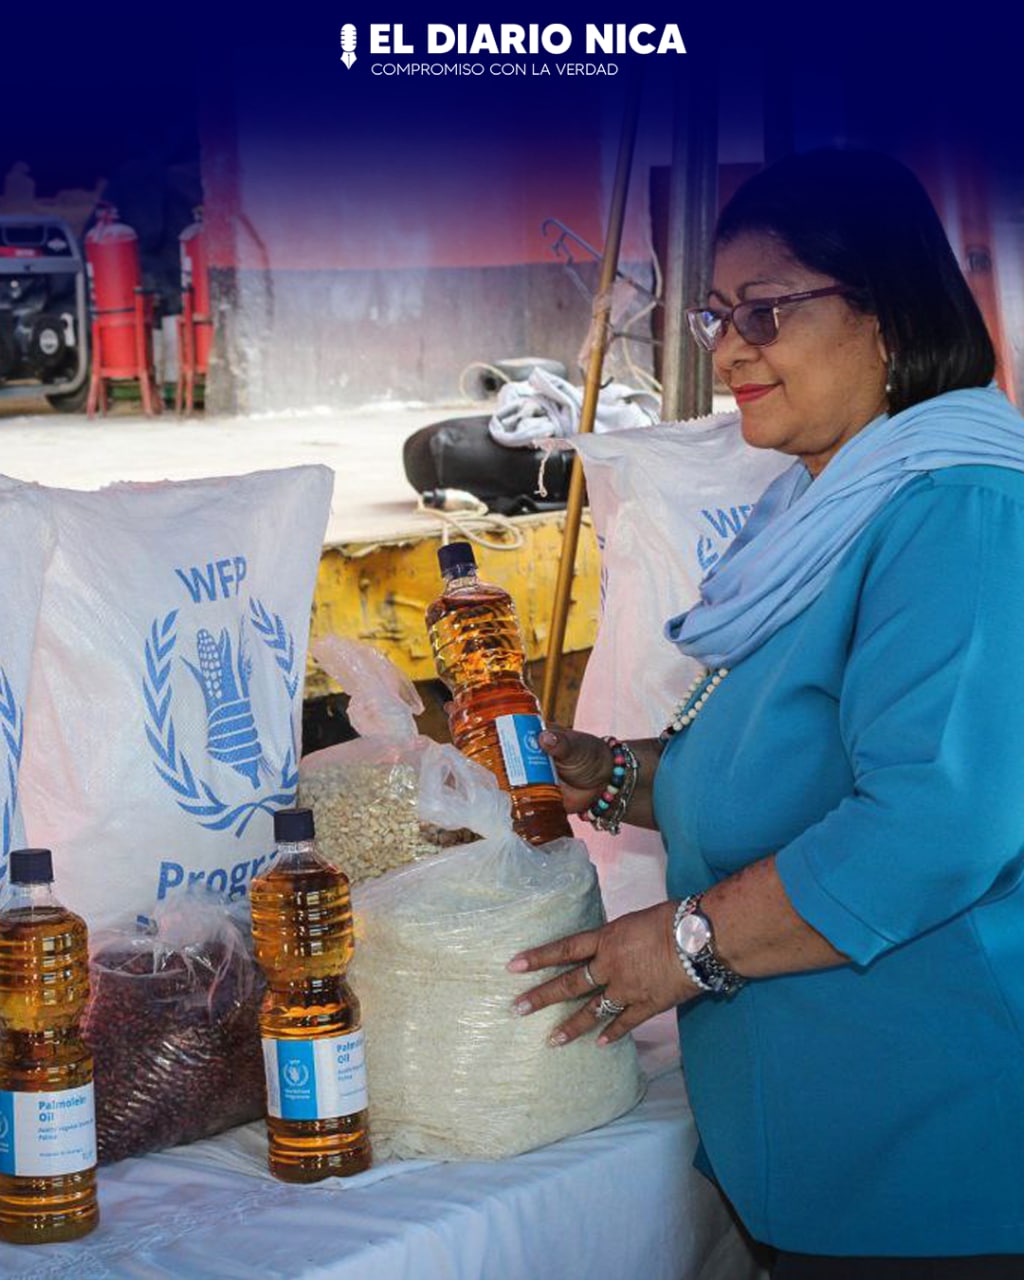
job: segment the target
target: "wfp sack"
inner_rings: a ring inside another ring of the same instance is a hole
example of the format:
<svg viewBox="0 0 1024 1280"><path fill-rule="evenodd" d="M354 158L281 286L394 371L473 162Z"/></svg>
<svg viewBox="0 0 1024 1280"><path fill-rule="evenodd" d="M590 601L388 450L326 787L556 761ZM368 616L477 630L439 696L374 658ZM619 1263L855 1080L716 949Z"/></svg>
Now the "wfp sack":
<svg viewBox="0 0 1024 1280"><path fill-rule="evenodd" d="M21 788L27 834L32 843L52 848L62 897L92 925L105 924L201 886L235 898L245 894L248 881L273 852L272 812L295 801L305 662L312 596L334 480L327 467L298 467L227 478L114 486L97 492L46 491L57 540L44 585L30 691Z"/></svg>
<svg viewBox="0 0 1024 1280"><path fill-rule="evenodd" d="M53 535L40 492L0 477L0 579L3 583L4 606L0 619L0 901L6 895L8 884L8 862L11 849L23 847L26 843L19 800L19 775L23 755L26 708L32 657L45 569L52 551Z"/></svg>
<svg viewBox="0 0 1024 1280"><path fill-rule="evenodd" d="M749 446L742 437L738 412L643 429L574 437L572 441L583 461L591 514L601 555L601 614L595 643L581 684L574 721L577 730L641 739L658 735L701 666L664 638L664 622L698 600L702 578L718 561L743 525L764 489L794 461L785 455ZM610 918L664 899L664 855L659 833L624 826L617 838L573 819L598 869Z"/></svg>

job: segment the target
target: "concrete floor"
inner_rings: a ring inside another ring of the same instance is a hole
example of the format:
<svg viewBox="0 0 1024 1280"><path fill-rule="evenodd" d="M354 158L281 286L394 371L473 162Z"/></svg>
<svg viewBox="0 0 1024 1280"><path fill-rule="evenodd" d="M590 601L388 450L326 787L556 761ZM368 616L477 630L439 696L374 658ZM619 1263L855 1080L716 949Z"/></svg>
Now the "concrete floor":
<svg viewBox="0 0 1024 1280"><path fill-rule="evenodd" d="M132 405L117 405L106 418L54 413L43 401L0 400L0 473L16 479L72 489L94 489L116 481L181 480L315 463L327 465L335 472L335 486L325 545L436 533L437 517L416 511L417 495L404 476L401 444L422 425L483 410L482 406L463 403L428 405L380 404L362 408L236 418L177 417L172 411L147 419Z"/></svg>
<svg viewBox="0 0 1024 1280"><path fill-rule="evenodd" d="M324 545L412 538L438 533L438 516L417 510L417 495L405 477L401 447L408 436L424 425L488 411L489 404L464 401L432 404L379 403L358 408L314 410L239 418L181 417L169 411L148 419L130 402L116 403L108 415L94 417L56 413L42 399L0 399L0 474L53 487L92 489L117 481L182 480L317 463L329 466L335 473L335 487ZM731 398L715 397L716 412L735 407Z"/></svg>

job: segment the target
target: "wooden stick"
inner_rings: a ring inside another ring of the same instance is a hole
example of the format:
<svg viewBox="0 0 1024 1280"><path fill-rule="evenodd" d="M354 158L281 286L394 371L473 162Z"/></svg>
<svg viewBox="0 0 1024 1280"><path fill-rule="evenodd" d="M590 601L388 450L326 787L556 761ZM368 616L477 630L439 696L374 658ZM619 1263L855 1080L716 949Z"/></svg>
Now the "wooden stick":
<svg viewBox="0 0 1024 1280"><path fill-rule="evenodd" d="M579 427L579 433L592 432L596 415L605 347L608 339L612 287L616 277L640 103L640 80L637 76L628 87L598 289L594 303L590 353ZM580 458L573 456L561 554L549 635L541 703L544 720L553 719L584 498L584 475Z"/></svg>

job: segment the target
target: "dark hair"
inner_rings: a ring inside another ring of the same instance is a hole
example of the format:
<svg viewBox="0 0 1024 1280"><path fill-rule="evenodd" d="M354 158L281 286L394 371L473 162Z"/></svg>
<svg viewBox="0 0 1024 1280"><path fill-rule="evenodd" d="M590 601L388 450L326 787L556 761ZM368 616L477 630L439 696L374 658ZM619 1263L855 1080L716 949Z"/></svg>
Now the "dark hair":
<svg viewBox="0 0 1024 1280"><path fill-rule="evenodd" d="M850 304L878 317L881 334L891 359L889 405L892 414L948 390L988 385L995 371L995 352L982 315L958 265L936 211L919 181L904 165L889 156L867 150L827 148L789 156L758 173L741 186L720 213L714 238L721 245L748 231L776 235L796 261L851 288Z"/></svg>

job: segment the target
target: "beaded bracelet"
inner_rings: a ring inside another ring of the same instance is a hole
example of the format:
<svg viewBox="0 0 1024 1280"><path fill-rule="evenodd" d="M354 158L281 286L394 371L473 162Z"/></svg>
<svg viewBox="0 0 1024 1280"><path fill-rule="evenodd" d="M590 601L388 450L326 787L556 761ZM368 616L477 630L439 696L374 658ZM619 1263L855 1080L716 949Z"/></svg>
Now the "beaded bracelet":
<svg viewBox="0 0 1024 1280"><path fill-rule="evenodd" d="M606 736L604 740L612 750L612 768L610 781L602 793L582 816L584 820L588 821L598 830L617 835L632 798L639 775L639 766L635 755L627 744L611 736Z"/></svg>

